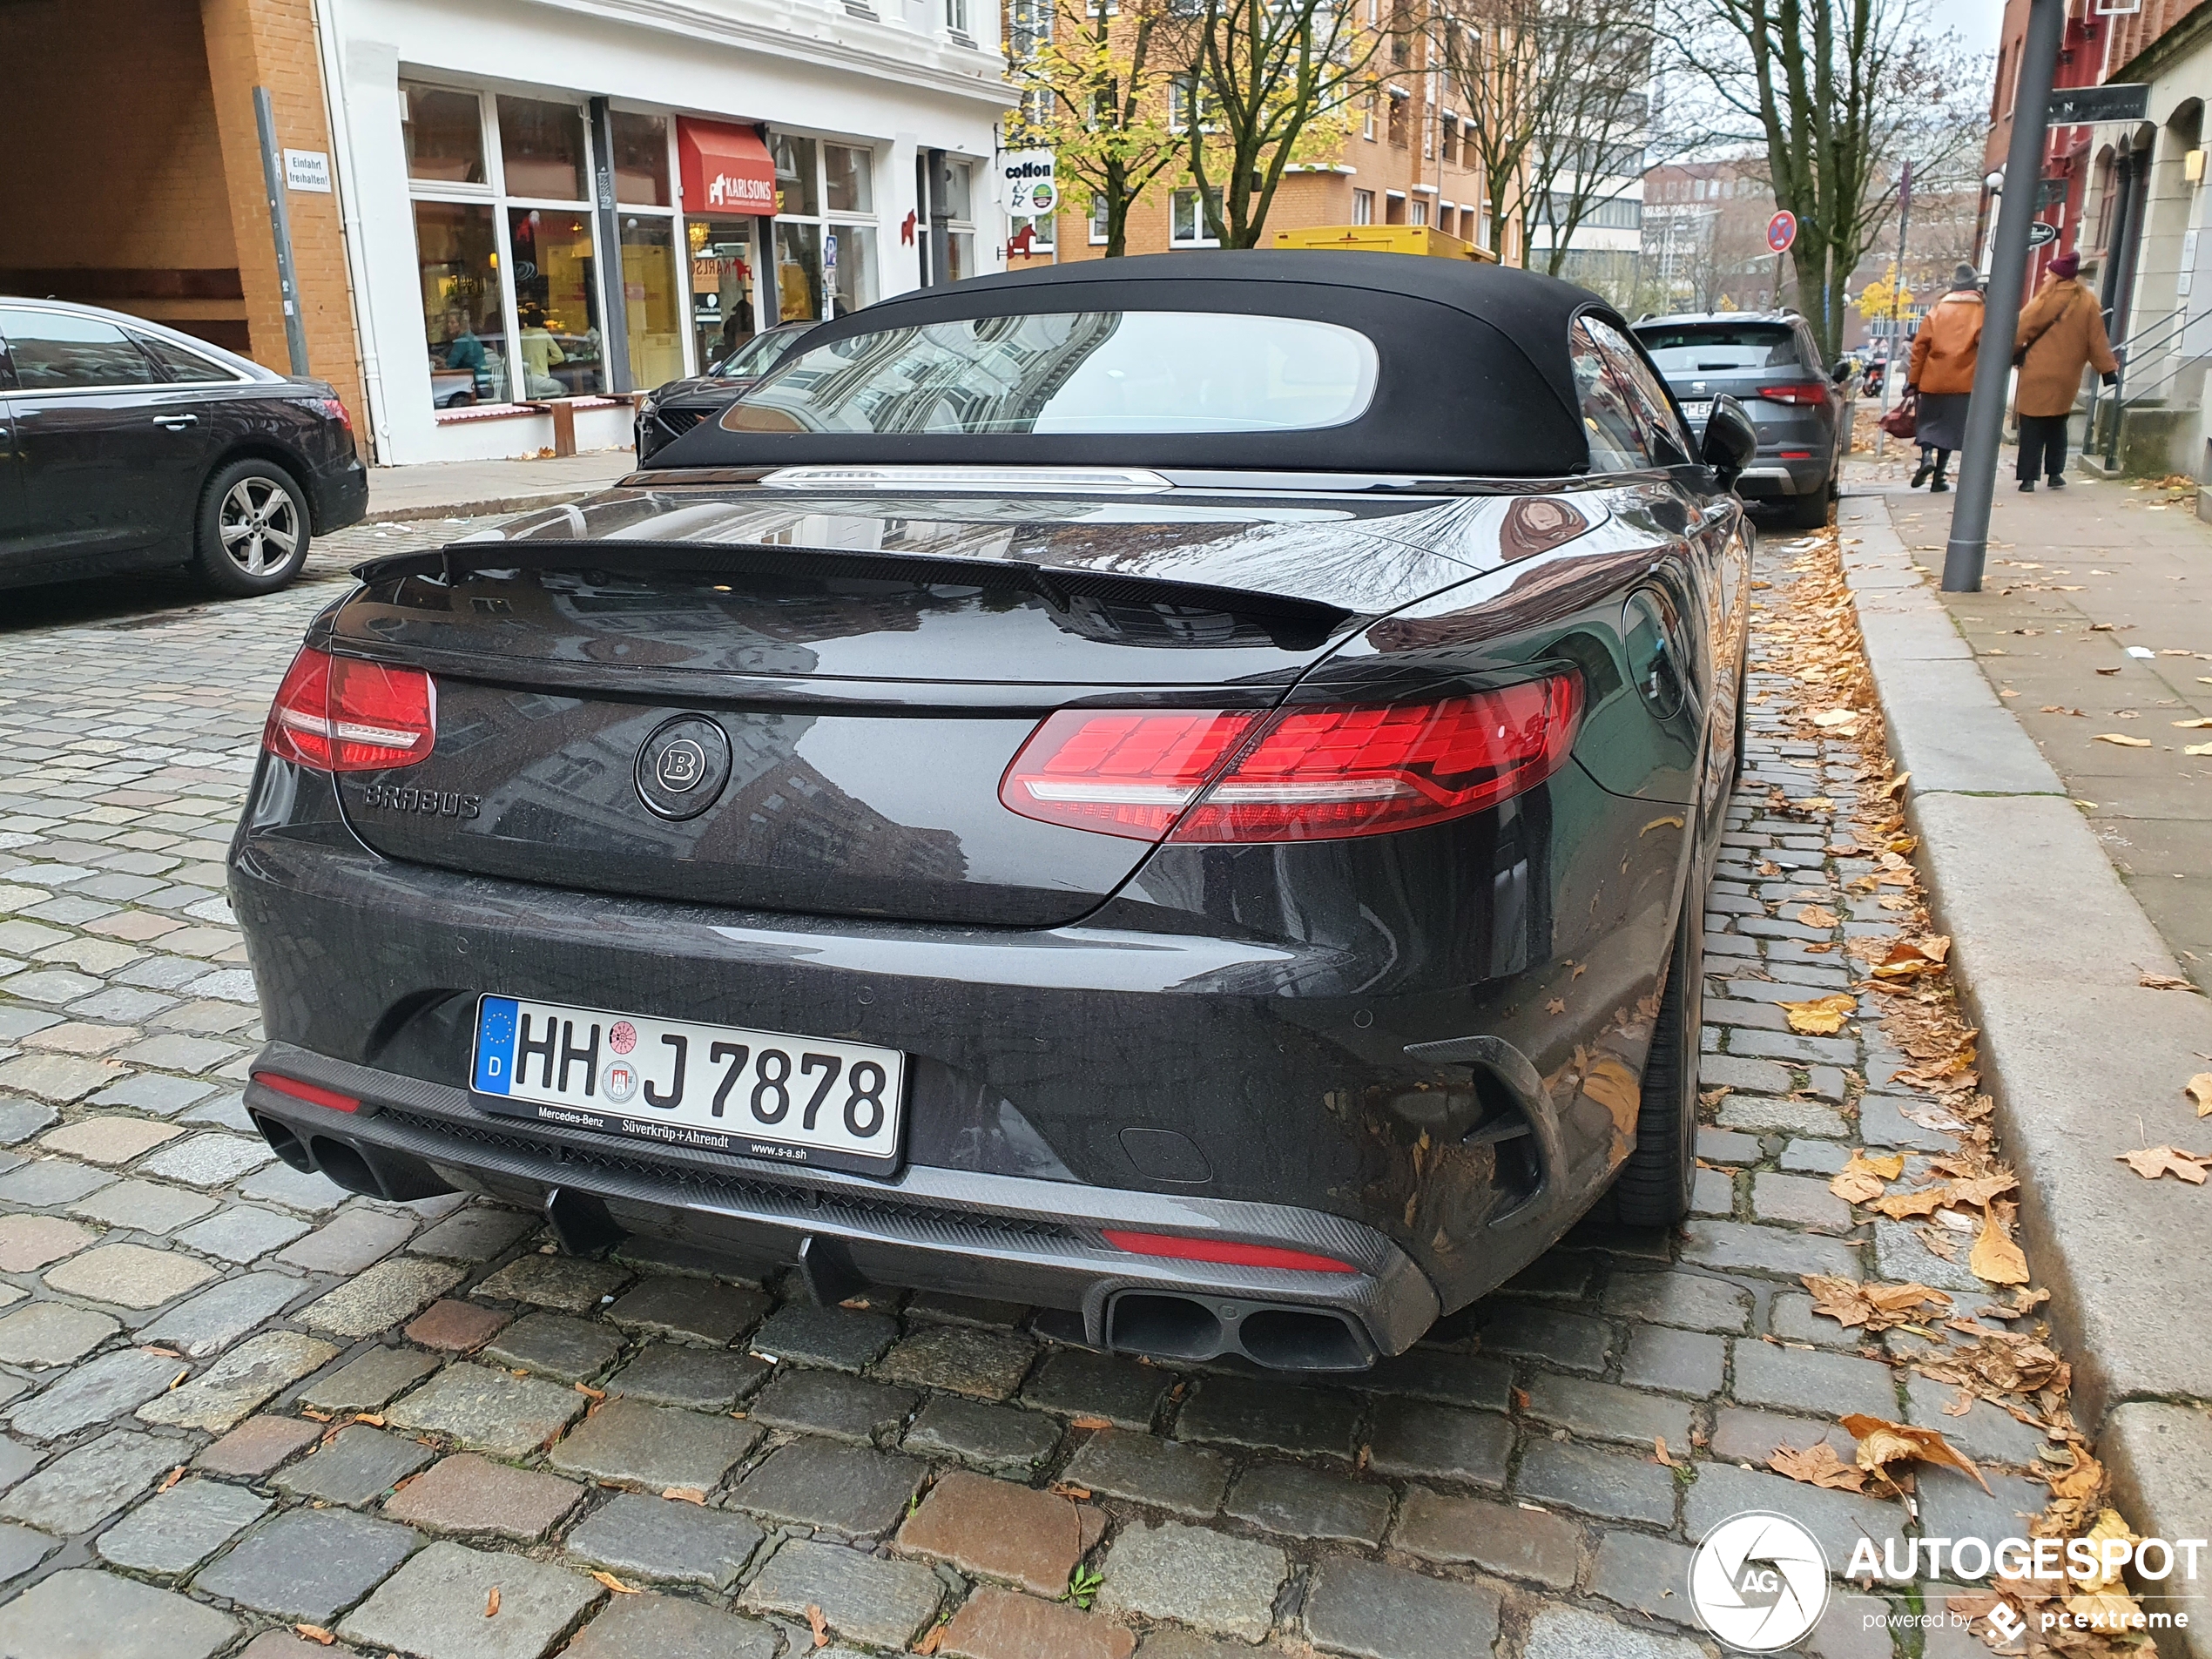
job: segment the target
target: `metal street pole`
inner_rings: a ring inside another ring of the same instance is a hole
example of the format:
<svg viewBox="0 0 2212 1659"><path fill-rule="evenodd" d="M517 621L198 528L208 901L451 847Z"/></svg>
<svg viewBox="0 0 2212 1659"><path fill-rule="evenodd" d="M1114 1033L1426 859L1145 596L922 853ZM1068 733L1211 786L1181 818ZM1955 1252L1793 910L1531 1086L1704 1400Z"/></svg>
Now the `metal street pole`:
<svg viewBox="0 0 2212 1659"><path fill-rule="evenodd" d="M280 291L291 374L304 376L309 373L309 359L303 317L298 294L288 217L287 187L283 160L278 146L270 95L265 86L254 86L253 93L280 285Z"/></svg>
<svg viewBox="0 0 2212 1659"><path fill-rule="evenodd" d="M2013 119L1985 302L1985 319L1968 415L1942 583L1945 592L1975 592L1981 588L2000 440L2029 250L2029 231L2036 212L2042 158L2047 145L2047 109L2064 17L2065 0L2032 0L2013 109Z"/></svg>

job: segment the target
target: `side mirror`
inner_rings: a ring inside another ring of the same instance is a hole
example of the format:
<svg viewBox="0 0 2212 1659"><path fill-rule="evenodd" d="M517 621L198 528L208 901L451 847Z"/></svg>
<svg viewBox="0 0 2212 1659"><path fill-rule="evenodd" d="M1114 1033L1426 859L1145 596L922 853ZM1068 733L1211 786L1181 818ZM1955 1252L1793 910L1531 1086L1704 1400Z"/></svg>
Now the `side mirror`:
<svg viewBox="0 0 2212 1659"><path fill-rule="evenodd" d="M1732 489L1737 479L1756 456L1758 442L1757 428L1739 401L1730 395L1716 396L1701 439L1700 459L1715 471L1723 489Z"/></svg>

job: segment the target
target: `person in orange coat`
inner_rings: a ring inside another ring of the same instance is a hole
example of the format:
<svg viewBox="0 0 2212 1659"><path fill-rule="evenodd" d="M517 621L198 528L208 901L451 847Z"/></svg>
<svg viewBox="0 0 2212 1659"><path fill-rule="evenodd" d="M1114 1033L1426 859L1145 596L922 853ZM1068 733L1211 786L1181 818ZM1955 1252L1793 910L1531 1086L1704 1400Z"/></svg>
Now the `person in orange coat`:
<svg viewBox="0 0 2212 1659"><path fill-rule="evenodd" d="M1952 287L1928 314L1914 336L1906 385L1918 394L1915 439L1921 449L1921 460L1911 482L1914 489L1932 478L1931 493L1946 493L1950 488L1946 474L1951 453L1963 447L1966 422L1983 327L1985 307L1975 267L1962 261L1954 268Z"/></svg>
<svg viewBox="0 0 2212 1659"><path fill-rule="evenodd" d="M2079 254L2069 250L2051 260L2049 279L2020 315L2014 349L2020 362L2015 396L2020 436L2017 472L2020 491L2033 492L2040 467L2052 488L2064 488L2067 422L2078 395L2084 368L2093 364L2110 384L2117 370L2097 300L2078 280Z"/></svg>

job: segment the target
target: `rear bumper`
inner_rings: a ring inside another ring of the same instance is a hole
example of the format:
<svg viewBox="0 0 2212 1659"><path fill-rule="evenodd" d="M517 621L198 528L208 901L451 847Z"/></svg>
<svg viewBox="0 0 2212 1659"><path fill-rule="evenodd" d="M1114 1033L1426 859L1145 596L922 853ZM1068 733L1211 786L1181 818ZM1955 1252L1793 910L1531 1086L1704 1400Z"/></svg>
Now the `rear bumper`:
<svg viewBox="0 0 2212 1659"><path fill-rule="evenodd" d="M1816 449L1809 459L1784 461L1765 451L1737 478L1737 492L1747 500L1791 497L1825 492L1831 473L1829 451L1824 447Z"/></svg>
<svg viewBox="0 0 2212 1659"><path fill-rule="evenodd" d="M337 1061L277 1042L256 1059L246 1103L270 1143L295 1169L320 1169L344 1185L401 1200L460 1187L552 1213L557 1229L607 1228L657 1238L771 1267L797 1266L818 1298L834 1300L868 1282L1015 1301L1076 1313L1089 1345L1193 1360L1233 1352L1269 1366L1351 1371L1409 1347L1439 1316L1440 1300L1428 1278L1393 1242L1354 1221L1296 1207L1168 1195L913 1165L890 1184L823 1170L778 1170L771 1179L724 1157L623 1143L549 1124L523 1127L476 1112L466 1090ZM1108 1228L1265 1244L1326 1256L1352 1268L1345 1273L1241 1266L1130 1255L1105 1242ZM259 1080L270 1072L359 1101L354 1112L308 1103Z"/></svg>
<svg viewBox="0 0 2212 1659"><path fill-rule="evenodd" d="M322 536L359 523L366 516L369 489L367 470L357 453L349 453L340 463L318 469L310 484L314 494L313 516L315 532Z"/></svg>

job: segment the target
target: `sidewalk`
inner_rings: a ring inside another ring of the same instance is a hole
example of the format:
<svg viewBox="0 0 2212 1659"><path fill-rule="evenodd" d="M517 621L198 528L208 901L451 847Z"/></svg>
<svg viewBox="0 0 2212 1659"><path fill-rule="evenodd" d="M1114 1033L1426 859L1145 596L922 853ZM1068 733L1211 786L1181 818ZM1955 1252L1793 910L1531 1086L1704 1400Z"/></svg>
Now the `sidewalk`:
<svg viewBox="0 0 2212 1659"><path fill-rule="evenodd" d="M368 517L372 523L519 511L575 500L600 490L636 469L634 452L624 448L583 453L568 457L421 464L371 469Z"/></svg>
<svg viewBox="0 0 2212 1659"><path fill-rule="evenodd" d="M2188 757L2183 748L2212 743L2212 729L2181 729L2175 722L2212 716L2212 526L2193 516L2194 496L2077 476L2066 491L2018 494L2007 467L2000 469L1983 592L1939 595L1990 683L2077 801L2129 890L2199 988L2212 992L2212 755ZM1939 578L1952 499L1919 493L1890 496L1891 518L1932 587ZM2143 740L2148 747L2099 741L2099 733Z"/></svg>
<svg viewBox="0 0 2212 1659"><path fill-rule="evenodd" d="M2188 735L2167 723L2212 709L2195 657L2128 656L2207 644L2204 603L2192 590L2212 580L2212 542L2186 513L2121 483L2083 482L2058 496L2000 493L1987 592L1939 596L1934 577L1948 529L1947 502L1889 489L1848 496L1838 514L1844 559L1893 754L1911 779L1905 798L1937 926L1952 939L1950 966L1978 1029L1981 1084L1994 1097L2001 1150L2020 1175L2020 1233L2039 1278L2054 1291L2049 1319L2074 1361L2074 1410L2113 1474L2114 1502L2144 1535L2202 1537L2212 1503L2212 1190L2135 1176L2119 1155L2161 1143L2196 1150L2212 1137L2182 1090L2212 1054L2212 1003L2144 981L2176 971L2171 938L2195 926L2182 895L2212 883L2212 833L2199 820L2209 766L2179 753ZM2212 1656L2212 1601L2202 1581L2176 1593L2194 1627L2161 1654ZM2144 748L2095 742L2099 732L2148 738Z"/></svg>

